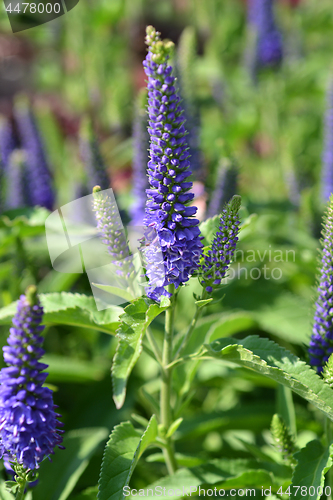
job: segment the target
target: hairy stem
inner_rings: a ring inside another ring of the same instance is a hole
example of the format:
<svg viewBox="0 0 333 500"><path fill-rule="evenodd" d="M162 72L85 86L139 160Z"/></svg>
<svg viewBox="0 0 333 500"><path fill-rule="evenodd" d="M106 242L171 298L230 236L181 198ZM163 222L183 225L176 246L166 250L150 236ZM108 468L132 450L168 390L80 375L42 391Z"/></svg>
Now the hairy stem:
<svg viewBox="0 0 333 500"><path fill-rule="evenodd" d="M162 358L162 377L160 398L161 422L167 432L171 424L171 402L172 368L167 366L172 362L173 346L173 333L174 327L175 305L174 285L169 285L168 290L172 295L170 307L166 310L165 323L165 331ZM166 438L166 446L163 450L164 455L169 474L173 474L177 469L177 465L174 452L173 444L171 438Z"/></svg>
<svg viewBox="0 0 333 500"><path fill-rule="evenodd" d="M16 499L14 500L23 500L25 496L25 486L26 488L27 480L20 482L18 490L16 495Z"/></svg>
<svg viewBox="0 0 333 500"><path fill-rule="evenodd" d="M325 423L326 439L327 447L331 447L330 446L332 442L332 425L331 421L327 416L325 419ZM333 479L332 469L331 467L328 471L326 476L327 480L327 484L330 488L330 493L327 497L328 500L332 500Z"/></svg>

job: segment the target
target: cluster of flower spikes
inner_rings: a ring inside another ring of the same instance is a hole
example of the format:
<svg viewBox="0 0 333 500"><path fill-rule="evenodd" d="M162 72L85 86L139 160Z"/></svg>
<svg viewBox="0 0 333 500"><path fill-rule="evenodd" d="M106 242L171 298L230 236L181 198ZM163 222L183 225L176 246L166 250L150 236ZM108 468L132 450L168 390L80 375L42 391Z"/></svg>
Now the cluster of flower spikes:
<svg viewBox="0 0 333 500"><path fill-rule="evenodd" d="M106 245L108 253L112 259L112 264L116 266L116 274L120 277L125 279L129 278L134 268L125 232L117 206L116 201L111 199L106 193L102 191L100 186L93 187L93 209L97 223L97 228L99 231L102 239L102 243Z"/></svg>
<svg viewBox="0 0 333 500"><path fill-rule="evenodd" d="M42 348L43 340L41 333L45 327L41 325L43 314L43 309L38 299L35 287L31 286L27 289L26 294L20 297L8 340L8 345L3 347L4 359L7 365L0 373L0 455L31 470L37 469L41 461L47 456L54 453L55 446L62 448L61 444L62 440L61 431L57 427L63 425L57 419L61 416L55 412L52 391L48 388L43 386L48 374L43 371L49 366L38 360L45 354Z"/></svg>
<svg viewBox="0 0 333 500"><path fill-rule="evenodd" d="M310 365L317 369L318 374L322 372L324 366L333 352L333 253L333 196L331 195L328 205L322 233L323 237L321 243L323 248L322 250L321 269L319 278L318 293L318 297L315 306L315 310L313 330L308 349L310 360Z"/></svg>
<svg viewBox="0 0 333 500"><path fill-rule="evenodd" d="M322 159L322 197L326 203L333 192L333 77L331 77L328 88L326 98L326 108L324 128L324 145Z"/></svg>
<svg viewBox="0 0 333 500"><path fill-rule="evenodd" d="M276 25L274 14L274 0L249 0L249 21L254 27L256 34L256 46L255 63L257 67L266 67L279 65L283 57L283 51L282 36Z"/></svg>
<svg viewBox="0 0 333 500"><path fill-rule="evenodd" d="M211 247L204 256L202 267L201 283L207 293L211 293L222 284L220 283L226 275L229 266L233 258L238 239L239 227L239 211L241 203L241 196L235 195L227 204L220 217L219 226L212 243Z"/></svg>
<svg viewBox="0 0 333 500"><path fill-rule="evenodd" d="M172 75L172 67L168 63L173 44L167 41L160 41L160 35L151 25L147 29L146 42L148 46L148 53L143 64L148 80L148 103L150 146L150 160L148 164L148 175L150 188L146 190L147 196L144 225L156 231L163 261L164 269L164 281L152 279L147 269L149 284L147 288L147 295L158 302L162 295L171 296L165 287L171 285L177 287L186 282L189 278L199 267L199 261L202 251L202 246L198 220L192 217L196 212L198 208L188 205L195 195L189 192L193 184L188 179L191 174L188 150L186 142L186 131L184 125L185 120L178 93L175 87L175 79Z"/></svg>

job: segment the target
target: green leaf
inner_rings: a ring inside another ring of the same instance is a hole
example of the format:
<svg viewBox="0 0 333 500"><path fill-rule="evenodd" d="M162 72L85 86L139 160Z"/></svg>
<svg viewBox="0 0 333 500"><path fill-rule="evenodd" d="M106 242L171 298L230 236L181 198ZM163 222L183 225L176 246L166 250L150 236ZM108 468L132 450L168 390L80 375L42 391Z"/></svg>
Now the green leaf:
<svg viewBox="0 0 333 500"><path fill-rule="evenodd" d="M167 432L166 437L168 438L172 436L177 430L178 428L181 424L183 420L183 418L179 418L173 422L170 426Z"/></svg>
<svg viewBox="0 0 333 500"><path fill-rule="evenodd" d="M153 415L149 422L146 430L141 437L130 422L124 422L115 427L105 448L100 476L98 492L98 500L120 500L124 498L124 493L123 488L128 485L135 467L141 455L156 439L158 430L156 417Z"/></svg>
<svg viewBox="0 0 333 500"><path fill-rule="evenodd" d="M309 489L313 485L317 494L317 487L324 487L325 473L328 471L332 464L332 460L331 456L333 451L333 446L328 448L323 446L319 440L312 440L304 448L294 454L294 458L298 461L297 462L292 479L291 491L294 499L314 500L318 500L321 495L310 495ZM304 486L303 490L306 494L301 494L301 488L299 488L297 492L295 488Z"/></svg>
<svg viewBox="0 0 333 500"><path fill-rule="evenodd" d="M70 431L64 435L64 442L65 450L56 449L55 454L52 458L52 462L45 460L41 463L39 471L39 483L34 489L33 496L34 500L66 500L75 486L78 480L88 465L91 457L100 443L107 438L108 432L106 428L89 428Z"/></svg>
<svg viewBox="0 0 333 500"><path fill-rule="evenodd" d="M88 488L79 494L74 497L73 496L73 500L96 500L98 492L98 486L96 486Z"/></svg>
<svg viewBox="0 0 333 500"><path fill-rule="evenodd" d="M119 325L119 315L123 312L123 308L116 306L111 306L104 310L98 311L93 297L84 295L64 292L60 293L39 294L44 311L43 324L47 325L58 324L62 324L88 328L92 328L114 335L116 329ZM10 324L13 316L16 312L17 302L0 309L0 324Z"/></svg>
<svg viewBox="0 0 333 500"><path fill-rule="evenodd" d="M14 500L15 497L6 489L5 481L1 480L0 483L0 499L3 500Z"/></svg>
<svg viewBox="0 0 333 500"><path fill-rule="evenodd" d="M43 356L43 362L49 365L48 371L49 375L47 380L50 383L69 382L84 383L95 381L102 380L109 368L109 362L101 362L101 360L95 361L91 360L87 361L53 354Z"/></svg>
<svg viewBox="0 0 333 500"><path fill-rule="evenodd" d="M122 298L127 302L131 302L134 298L131 293L127 291L120 288L108 285L104 285L100 284L92 283L95 287L104 291Z"/></svg>
<svg viewBox="0 0 333 500"><path fill-rule="evenodd" d="M146 298L139 298L134 301L125 308L124 314L120 316L121 323L117 333L119 340L113 363L112 370L113 398L117 409L121 408L125 402L127 380L142 351L142 339L147 328L154 318L163 312L168 306L162 307L153 301Z"/></svg>
<svg viewBox="0 0 333 500"><path fill-rule="evenodd" d="M195 301L195 305L199 308L205 307L207 305L214 300L212 299L214 298L211 298L207 299Z"/></svg>
<svg viewBox="0 0 333 500"><path fill-rule="evenodd" d="M212 485L227 489L235 487L243 488L248 486L261 488L261 486L270 486L274 484L274 478L272 474L259 468L260 464L254 460L232 459L216 459L204 464L191 468L183 468L178 470L174 475L165 477L150 485L145 488L146 490L160 487L158 491L160 491L159 498L169 498L167 492L170 488L174 490L173 499L176 500L190 495L190 488L192 488L192 497L198 490L199 486L207 485L207 489L212 489ZM164 488L166 488L166 494L162 493Z"/></svg>
<svg viewBox="0 0 333 500"><path fill-rule="evenodd" d="M333 421L333 391L307 364L285 349L273 342L265 338L260 338L256 336L251 336L241 340L235 339L220 339L209 345L205 345L208 352L201 354L206 357L207 353L215 358L228 360L266 376L288 387L315 406Z"/></svg>
<svg viewBox="0 0 333 500"><path fill-rule="evenodd" d="M201 222L199 226L201 233L201 234L204 238L203 242L204 246L210 245L212 242L215 234L218 228L220 219L219 215L215 215L214 217L206 219L205 221Z"/></svg>
<svg viewBox="0 0 333 500"><path fill-rule="evenodd" d="M238 312L231 314L225 315L221 320L216 323L212 325L208 332L207 337L210 343L219 338L229 336L258 326L257 322L250 313L244 312Z"/></svg>
<svg viewBox="0 0 333 500"><path fill-rule="evenodd" d="M45 221L50 214L50 213L47 209L40 207L35 207L33 208L22 208L10 210L4 213L0 218L0 228L10 228L11 230L15 229L15 234L21 237L30 236L34 236L45 233Z"/></svg>

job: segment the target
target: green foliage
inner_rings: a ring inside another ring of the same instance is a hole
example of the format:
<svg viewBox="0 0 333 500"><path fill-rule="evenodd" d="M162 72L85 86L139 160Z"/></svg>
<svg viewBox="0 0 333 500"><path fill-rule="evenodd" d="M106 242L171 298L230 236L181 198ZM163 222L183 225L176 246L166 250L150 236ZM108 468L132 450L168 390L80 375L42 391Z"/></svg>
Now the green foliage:
<svg viewBox="0 0 333 500"><path fill-rule="evenodd" d="M121 500L123 497L123 488L128 485L137 462L142 454L155 440L157 436L157 424L156 417L153 415L143 435L136 431L130 422L124 422L114 428L105 449L102 464L98 492L98 500Z"/></svg>
<svg viewBox="0 0 333 500"><path fill-rule="evenodd" d="M142 351L142 340L147 328L152 321L156 317L169 307L169 302L167 301L165 306L160 306L150 299L139 298L125 308L125 312L121 317L121 323L117 333L119 341L112 368L113 398L118 409L124 404L126 393L126 385L129 376Z"/></svg>
<svg viewBox="0 0 333 500"><path fill-rule="evenodd" d="M333 392L325 382L306 364L294 355L273 342L266 339L255 336L251 336L239 341L232 339L220 339L209 345L205 345L207 352L210 356L231 361L241 366L247 367L276 381L288 387L311 403L319 409L333 421ZM207 356L204 352L203 356Z"/></svg>
<svg viewBox="0 0 333 500"><path fill-rule="evenodd" d="M327 363L324 368L323 372L323 376L326 383L332 388L333 388L333 358L332 354L329 358Z"/></svg>
<svg viewBox="0 0 333 500"><path fill-rule="evenodd" d="M297 463L292 478L292 491L295 492L293 498L297 499L314 499L318 500L321 496L318 492L320 493L319 487L324 488L325 473L332 467L332 446L328 447L323 446L319 440L313 440L307 444L304 448L297 452L294 456ZM311 494L310 486L314 486L315 490L315 495ZM299 487L296 492L296 487Z"/></svg>
<svg viewBox="0 0 333 500"><path fill-rule="evenodd" d="M86 469L89 463L91 457L99 446L107 437L108 432L106 428L90 428L71 431L66 433L64 439L65 450L56 449L51 463L47 459L42 462L39 471L39 483L34 489L33 496L34 500L66 500L73 490L80 477ZM56 483L53 478L57 478Z"/></svg>
<svg viewBox="0 0 333 500"><path fill-rule="evenodd" d="M118 306L111 306L104 310L98 311L93 297L89 297L85 295L67 293L63 292L61 293L40 294L41 303L44 309L44 313L43 323L46 325L61 324L89 328L93 328L109 334L114 335L115 331L119 324L119 316L124 310ZM16 302L6 307L0 309L0 324L9 325L16 310Z"/></svg>

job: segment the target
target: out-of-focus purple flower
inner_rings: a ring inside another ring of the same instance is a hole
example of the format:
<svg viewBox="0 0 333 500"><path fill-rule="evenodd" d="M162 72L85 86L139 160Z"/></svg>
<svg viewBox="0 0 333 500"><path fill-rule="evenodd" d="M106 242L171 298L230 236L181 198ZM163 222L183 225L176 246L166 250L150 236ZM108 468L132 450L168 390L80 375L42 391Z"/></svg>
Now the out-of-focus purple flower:
<svg viewBox="0 0 333 500"><path fill-rule="evenodd" d="M226 275L229 266L233 258L238 239L239 227L239 211L242 197L235 195L226 206L221 215L220 219L219 228L215 236L211 247L206 255L204 255L204 261L202 267L202 274L201 283L207 293L211 293L220 286L221 282Z"/></svg>
<svg viewBox="0 0 333 500"><path fill-rule="evenodd" d="M278 66L281 62L283 57L283 47L282 36L275 22L274 9L274 0L249 0L248 5L248 19L250 26L254 33L255 49L254 57L252 62L257 69L261 68Z"/></svg>
<svg viewBox="0 0 333 500"><path fill-rule="evenodd" d="M217 176L215 187L207 211L207 219L219 214L226 203L236 194L237 188L238 170L234 162L224 159L219 166Z"/></svg>
<svg viewBox="0 0 333 500"><path fill-rule="evenodd" d="M145 88L142 93L139 94L135 109L135 114L133 126L133 187L132 192L134 199L134 201L130 211L131 217L131 224L137 226L142 226L145 214L146 194L146 190L149 186L147 174L147 164L149 160L148 151L149 147L148 120L145 105L146 107L147 95Z"/></svg>
<svg viewBox="0 0 333 500"><path fill-rule="evenodd" d="M330 356L333 352L333 318L332 314L333 310L333 195L330 196L324 221L324 225L322 233L323 238L321 242L322 246L322 262L319 279L318 291L318 297L315 306L315 310L313 330L309 345L310 364L317 369L317 373L321 373L325 364Z"/></svg>
<svg viewBox="0 0 333 500"><path fill-rule="evenodd" d="M43 386L48 374L43 371L48 367L38 360L45 354L42 348L43 340L41 333L44 328L41 324L43 315L43 309L38 299L35 287L29 287L25 295L21 296L18 302L17 311L13 319L13 326L10 330L7 346L3 347L4 359L7 366L0 371L0 451L1 455L6 454L6 458L21 464L27 469L33 470L39 467L39 463L47 456L54 453L55 446L61 447L62 437L59 435L63 432L56 428L62 425L58 420L59 414L55 413L52 392L49 388Z"/></svg>
<svg viewBox="0 0 333 500"><path fill-rule="evenodd" d="M4 117L0 117L0 154L3 164L4 169L6 169L8 164L9 158L12 152L18 147L17 140L15 136L12 123L8 119Z"/></svg>
<svg viewBox="0 0 333 500"><path fill-rule="evenodd" d="M5 180L7 198L6 201L6 208L10 209L30 206L31 204L29 189L29 184L27 176L27 168L25 152L22 150L14 150L9 158L7 168L5 172Z"/></svg>
<svg viewBox="0 0 333 500"><path fill-rule="evenodd" d="M15 116L21 144L21 149L25 150L27 166L27 175L29 180L30 196L32 205L38 205L46 208L52 210L55 199L52 183L52 179L47 160L45 151L35 118L31 110L25 103L19 102L15 108Z"/></svg>
<svg viewBox="0 0 333 500"><path fill-rule="evenodd" d="M202 246L198 225L200 221L192 217L197 211L196 207L188 205L195 195L189 192L192 186L192 182L188 180L191 174L183 110L180 104L180 99L175 86L175 79L172 73L172 68L168 63L173 44L169 42L160 40L160 34L151 25L147 29L146 42L148 46L148 53L143 64L148 80L148 102L150 145L150 160L148 164L148 172L150 188L147 192L146 215L144 221L145 226L156 231L165 274L164 283L147 271L150 286L146 294L151 298L158 301L162 295L171 296L169 292L163 287L170 285L177 287L188 281L189 277L198 269ZM153 259L155 268L160 268L159 263Z"/></svg>
<svg viewBox="0 0 333 500"><path fill-rule="evenodd" d="M322 159L322 184L321 188L323 201L327 202L333 192L333 77L329 83L326 98L326 105L324 125L324 145Z"/></svg>
<svg viewBox="0 0 333 500"><path fill-rule="evenodd" d="M87 119L83 120L80 132L80 141L79 145L80 149L80 154L86 169L88 180L87 184L90 191L97 185L101 187L102 190L107 190L110 186L110 181L106 169L103 158L101 154L97 138L94 132L91 122Z"/></svg>

